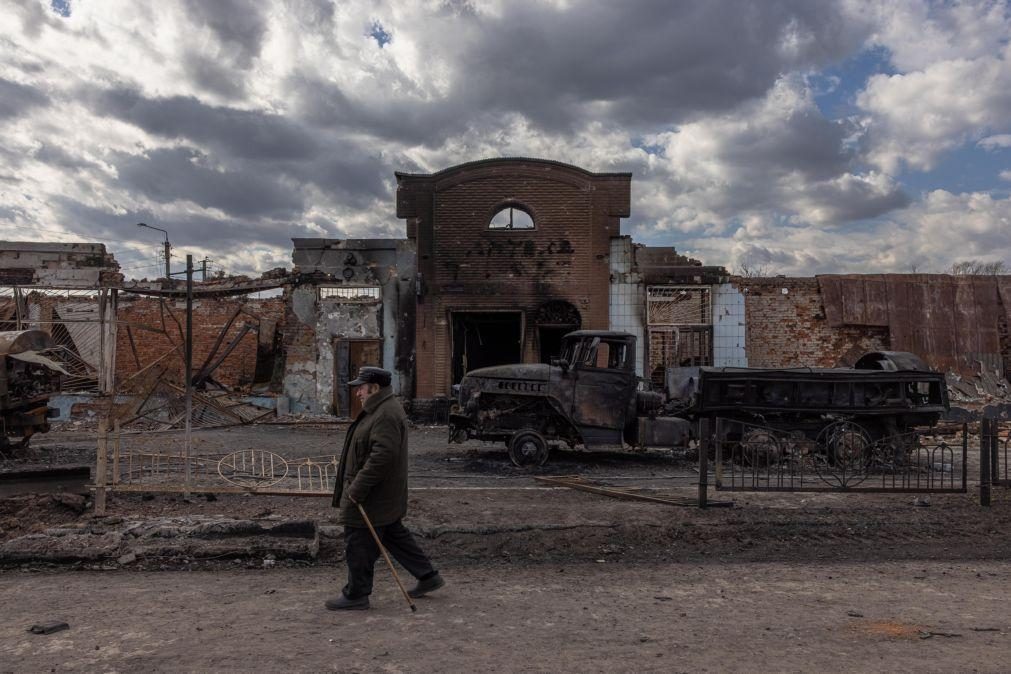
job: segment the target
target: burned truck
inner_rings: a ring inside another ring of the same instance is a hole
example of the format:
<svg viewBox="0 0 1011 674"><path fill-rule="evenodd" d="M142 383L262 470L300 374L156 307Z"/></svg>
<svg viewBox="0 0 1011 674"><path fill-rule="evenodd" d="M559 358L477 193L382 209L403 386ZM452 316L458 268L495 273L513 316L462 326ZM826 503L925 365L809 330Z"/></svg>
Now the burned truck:
<svg viewBox="0 0 1011 674"><path fill-rule="evenodd" d="M0 355L3 359L3 366L0 371L0 449L13 445L25 446L34 433L49 431L49 414L48 403L50 396L60 389L61 375L66 374L61 365L48 356L57 347L52 338L47 332L39 330L23 330L19 331L0 331Z"/></svg>
<svg viewBox="0 0 1011 674"><path fill-rule="evenodd" d="M583 445L586 449L645 448L685 449L697 436L698 421L704 417L730 419L800 434L812 440L843 429L870 442L920 426L934 424L949 407L944 374L932 371L912 353L876 352L865 355L851 368L671 368L662 391L650 390L649 383L635 375L636 338L629 333L607 331L576 331L564 336L560 356L547 364L517 364L483 368L469 372L454 390L456 400L449 414L450 440L456 442L474 439L506 442L512 463L522 467L541 466L547 459L552 444Z"/></svg>

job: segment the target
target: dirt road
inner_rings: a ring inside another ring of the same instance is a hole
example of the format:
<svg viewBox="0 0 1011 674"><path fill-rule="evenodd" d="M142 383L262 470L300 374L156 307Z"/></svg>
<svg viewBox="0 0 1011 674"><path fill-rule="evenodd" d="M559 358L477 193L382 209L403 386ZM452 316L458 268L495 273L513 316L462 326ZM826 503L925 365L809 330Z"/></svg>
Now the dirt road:
<svg viewBox="0 0 1011 674"><path fill-rule="evenodd" d="M381 567L372 611L362 614L332 614L321 603L338 589L343 566L323 554L313 562L281 558L271 570L249 555L223 559L196 548L174 556L142 553L118 572L87 570L116 567L116 555L101 561L77 561L44 573L32 562L0 571L0 671L278 671L945 671L1006 672L1011 650L1011 620L1006 609L1011 572L1011 501L1002 489L990 509L979 508L972 493L928 496L864 494L712 494L736 505L705 510L623 501L542 485L508 464L503 448L483 445L446 446L444 428L413 429L409 525L446 573L451 584L412 617ZM325 498L229 495L184 499L178 495L112 494L108 517L101 519L49 496L0 498L0 542L52 530L52 540L77 531L98 537L146 518L212 516L264 522L303 519L326 525L334 513ZM560 452L542 472L584 475L592 479L690 497L698 477L691 462L660 454L633 455ZM342 429L266 427L200 432L195 442L210 453L253 447L303 455L330 451L342 441ZM52 464L92 461L94 442L49 436ZM43 637L26 633L31 623L65 619L72 629ZM152 447L179 441L171 436L150 436Z"/></svg>
<svg viewBox="0 0 1011 674"><path fill-rule="evenodd" d="M917 561L864 564L715 563L702 565L665 564L499 565L444 568L449 584L441 593L419 601L420 611L412 616L386 575L380 573L372 610L336 614L322 609L323 599L336 590L340 569L320 568L178 573L8 573L0 576L0 671L506 671L809 672L886 671L901 672L1004 672L1011 657L1011 625L1006 604L1011 574L1009 562L942 563ZM33 622L64 619L71 629L48 636L26 633Z"/></svg>

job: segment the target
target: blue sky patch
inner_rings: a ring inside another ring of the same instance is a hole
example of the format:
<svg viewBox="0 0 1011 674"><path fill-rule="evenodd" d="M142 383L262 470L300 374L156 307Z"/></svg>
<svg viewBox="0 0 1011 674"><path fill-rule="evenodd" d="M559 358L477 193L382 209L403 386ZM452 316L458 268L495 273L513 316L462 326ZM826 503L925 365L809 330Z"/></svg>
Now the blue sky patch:
<svg viewBox="0 0 1011 674"><path fill-rule="evenodd" d="M386 30L378 20L374 20L369 29L369 36L375 40L381 48L392 41L392 34Z"/></svg>

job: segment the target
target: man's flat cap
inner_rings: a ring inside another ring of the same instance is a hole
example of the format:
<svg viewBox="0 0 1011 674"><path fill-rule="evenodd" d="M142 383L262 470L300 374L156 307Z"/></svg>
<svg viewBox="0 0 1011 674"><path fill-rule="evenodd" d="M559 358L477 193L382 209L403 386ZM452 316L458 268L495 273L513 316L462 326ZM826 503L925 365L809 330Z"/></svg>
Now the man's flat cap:
<svg viewBox="0 0 1011 674"><path fill-rule="evenodd" d="M379 367L366 366L360 368L356 379L349 382L349 386L355 386L372 383L380 385L382 387L389 386L392 379L392 373Z"/></svg>

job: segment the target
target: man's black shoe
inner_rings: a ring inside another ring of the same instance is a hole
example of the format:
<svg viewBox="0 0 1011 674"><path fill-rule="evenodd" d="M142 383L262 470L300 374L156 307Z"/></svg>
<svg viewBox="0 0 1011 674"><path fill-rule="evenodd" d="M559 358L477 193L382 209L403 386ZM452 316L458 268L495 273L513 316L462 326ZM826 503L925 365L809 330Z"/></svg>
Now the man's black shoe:
<svg viewBox="0 0 1011 674"><path fill-rule="evenodd" d="M357 599L350 599L342 594L338 597L329 599L325 601L325 607L329 610L361 610L369 608L369 597L365 596Z"/></svg>
<svg viewBox="0 0 1011 674"><path fill-rule="evenodd" d="M438 572L436 574L424 580L419 580L415 586L408 591L408 595L413 598L417 598L437 590L445 585L445 581Z"/></svg>

